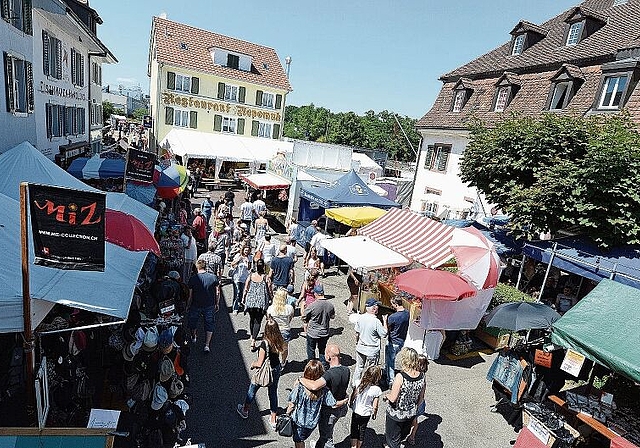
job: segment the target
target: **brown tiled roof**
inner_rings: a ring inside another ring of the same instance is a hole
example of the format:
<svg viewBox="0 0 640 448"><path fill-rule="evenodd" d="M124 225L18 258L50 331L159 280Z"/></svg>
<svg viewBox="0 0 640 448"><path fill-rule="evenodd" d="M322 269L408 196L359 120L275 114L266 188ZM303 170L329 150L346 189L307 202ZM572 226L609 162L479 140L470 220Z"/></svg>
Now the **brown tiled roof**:
<svg viewBox="0 0 640 448"><path fill-rule="evenodd" d="M586 16L602 22L607 22L607 16L602 14L597 11L590 8L586 6L581 5L573 8L568 16L565 20L573 16L578 15Z"/></svg>
<svg viewBox="0 0 640 448"><path fill-rule="evenodd" d="M600 18L606 18L606 23L599 29L576 45L566 46L564 40L568 24L563 21L574 12L574 7L539 26L548 31L544 38L518 55L511 55L511 45L510 41L470 62L442 76L443 81L457 80L461 76L469 77L473 79L480 77L490 77L508 71L520 72L542 70L548 67L558 68L562 63L571 63L580 66L614 60L617 49L626 48L640 35L640 0L630 0L624 5L612 6L614 0L586 0L579 6L582 11Z"/></svg>
<svg viewBox="0 0 640 448"><path fill-rule="evenodd" d="M579 79L584 80L584 75L580 67L570 64L563 64L563 66L555 73L557 74L562 71L566 70L566 71L571 77Z"/></svg>
<svg viewBox="0 0 640 448"><path fill-rule="evenodd" d="M493 112L496 78L488 78L474 81L475 89L460 113L451 112L452 107L454 82L445 83L431 110L417 122L416 127L424 128L466 129L470 120L476 118L482 120L486 125L490 126L514 112L527 116L536 116L546 111L548 97L551 87L551 80L557 70L525 74L520 76L521 83L520 88L515 96L503 112ZM590 111L598 96L597 92L600 85L601 71L601 65L580 68L584 81L570 102L565 110L552 112L556 113L585 115ZM625 105L626 109L630 111L635 120L640 123L640 89L636 88Z"/></svg>
<svg viewBox="0 0 640 448"><path fill-rule="evenodd" d="M152 38L156 41L157 61L223 77L291 91L292 89L275 50L271 48L197 28L158 17L153 17ZM252 66L250 72L222 66L214 64L211 55L211 48L218 48L250 56L252 57ZM181 49L181 44L186 44L186 49Z"/></svg>

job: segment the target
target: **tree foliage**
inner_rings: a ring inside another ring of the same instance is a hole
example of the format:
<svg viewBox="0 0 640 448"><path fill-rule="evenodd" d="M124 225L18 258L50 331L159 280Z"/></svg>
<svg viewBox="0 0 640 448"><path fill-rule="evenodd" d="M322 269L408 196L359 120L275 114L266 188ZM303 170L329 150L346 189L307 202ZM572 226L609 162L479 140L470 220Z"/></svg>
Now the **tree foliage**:
<svg viewBox="0 0 640 448"><path fill-rule="evenodd" d="M132 117L140 122L143 120L144 116L149 115L148 110L145 108L138 108L133 111L132 116Z"/></svg>
<svg viewBox="0 0 640 448"><path fill-rule="evenodd" d="M491 203L497 204L511 216L511 226L516 234L529 237L540 232L555 232L561 229L572 229L587 235L602 247L623 244L640 244L640 133L628 115L579 117L554 114L546 114L536 118L513 116L489 128L478 122L471 124L471 138L463 156L460 167L462 180L480 189Z"/></svg>
<svg viewBox="0 0 640 448"><path fill-rule="evenodd" d="M382 150L387 152L390 159L405 161L415 161L415 154L407 142L392 113L386 110L378 113L371 110L360 116L353 112L332 113L328 109L311 105L301 106L287 106L285 113L284 136L292 138L328 143L341 144L361 148ZM409 138L414 148L418 148L420 136L415 130L415 118L397 116L398 120Z"/></svg>
<svg viewBox="0 0 640 448"><path fill-rule="evenodd" d="M111 102L107 101L103 101L102 106L103 106L102 111L103 109L103 123L107 123L109 120L111 115L114 114L120 115L124 115L124 110L120 109L116 109L114 105Z"/></svg>

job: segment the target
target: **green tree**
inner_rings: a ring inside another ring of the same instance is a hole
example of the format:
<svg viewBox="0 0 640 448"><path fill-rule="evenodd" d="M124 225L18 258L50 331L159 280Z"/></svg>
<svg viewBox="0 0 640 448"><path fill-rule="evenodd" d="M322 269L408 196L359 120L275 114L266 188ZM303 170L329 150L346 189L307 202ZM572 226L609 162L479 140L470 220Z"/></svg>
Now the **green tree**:
<svg viewBox="0 0 640 448"><path fill-rule="evenodd" d="M132 116L135 119L141 122L144 116L149 115L148 110L145 108L138 108L133 111Z"/></svg>
<svg viewBox="0 0 640 448"><path fill-rule="evenodd" d="M491 203L497 204L511 215L511 227L517 235L531 236L541 232L571 229L587 235L602 247L620 244L640 244L640 196L637 189L640 184L640 135L636 126L627 115L580 117L555 114L546 114L536 118L513 116L489 128L478 122L471 124L471 138L463 156L460 167L462 180L480 189Z"/></svg>
<svg viewBox="0 0 640 448"><path fill-rule="evenodd" d="M114 114L120 115L124 115L124 111L121 109L116 109L114 105L111 102L107 101L103 101L102 105L103 107L103 123L105 123L109 121L111 115Z"/></svg>
<svg viewBox="0 0 640 448"><path fill-rule="evenodd" d="M376 149L387 151L391 159L406 161L415 161L415 154L396 121L395 114L386 110L378 113L371 110L366 112L362 117L352 112L331 113L327 108L318 108L311 104L306 106L287 106L285 113L284 135L287 137L320 142L342 144L361 148ZM420 136L415 130L416 119L406 117L397 117L402 127L407 134L414 148L418 147Z"/></svg>

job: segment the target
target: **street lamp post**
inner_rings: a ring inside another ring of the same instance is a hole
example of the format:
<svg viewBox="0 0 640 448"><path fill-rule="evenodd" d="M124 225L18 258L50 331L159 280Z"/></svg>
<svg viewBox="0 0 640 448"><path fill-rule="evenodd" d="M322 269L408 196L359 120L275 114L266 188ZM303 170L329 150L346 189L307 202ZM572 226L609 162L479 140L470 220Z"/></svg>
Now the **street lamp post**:
<svg viewBox="0 0 640 448"><path fill-rule="evenodd" d="M292 61L292 60L291 56L287 56L285 59L286 67L286 73L288 79L289 77L290 69L290 65Z"/></svg>

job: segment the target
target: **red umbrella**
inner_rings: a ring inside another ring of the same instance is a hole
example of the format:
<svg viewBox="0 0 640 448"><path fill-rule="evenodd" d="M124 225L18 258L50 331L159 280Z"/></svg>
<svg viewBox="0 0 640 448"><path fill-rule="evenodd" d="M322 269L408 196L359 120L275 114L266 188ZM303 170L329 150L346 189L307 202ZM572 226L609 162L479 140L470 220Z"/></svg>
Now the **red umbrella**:
<svg viewBox="0 0 640 448"><path fill-rule="evenodd" d="M105 216L105 239L109 242L120 246L131 251L150 251L159 256L160 256L160 248L154 236L146 226L140 220L133 216L116 210L107 209Z"/></svg>
<svg viewBox="0 0 640 448"><path fill-rule="evenodd" d="M448 271L428 269L424 268L420 269L415 269L402 273L396 277L395 284L399 289L422 299L432 299L453 301L470 297L476 294L477 290L471 284L461 277Z"/></svg>

